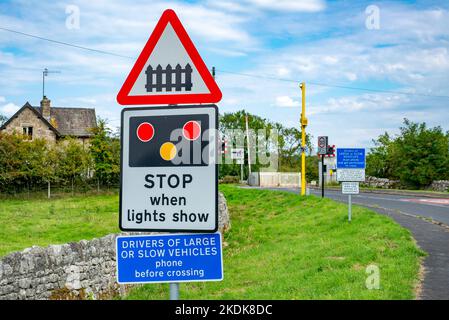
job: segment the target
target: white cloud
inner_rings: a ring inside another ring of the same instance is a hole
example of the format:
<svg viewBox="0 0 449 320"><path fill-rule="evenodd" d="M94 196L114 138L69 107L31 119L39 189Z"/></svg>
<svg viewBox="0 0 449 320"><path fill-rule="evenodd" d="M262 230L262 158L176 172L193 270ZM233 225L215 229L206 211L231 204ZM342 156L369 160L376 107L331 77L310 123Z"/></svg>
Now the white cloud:
<svg viewBox="0 0 449 320"><path fill-rule="evenodd" d="M376 94L370 93L371 94L366 94L333 98L328 98L326 102L318 105L312 105L309 109L309 114L314 115L333 113L344 114L356 113L362 111L367 111L375 113L377 115L380 113L385 113L395 108L410 102L410 98L406 95L383 93Z"/></svg>
<svg viewBox="0 0 449 320"><path fill-rule="evenodd" d="M353 81L357 80L357 76L356 74L351 72L347 72L346 74L345 72L345 76L348 80Z"/></svg>
<svg viewBox="0 0 449 320"><path fill-rule="evenodd" d="M280 76L285 76L290 75L290 70L284 67L280 67L277 71L277 74Z"/></svg>
<svg viewBox="0 0 449 320"><path fill-rule="evenodd" d="M13 103L8 103L4 105L0 108L0 109L2 113L3 114L7 116L11 116L21 108Z"/></svg>
<svg viewBox="0 0 449 320"><path fill-rule="evenodd" d="M243 57L248 55L244 52L236 50L229 50L221 48L212 47L208 49L210 50L209 51L220 54L221 55L225 57Z"/></svg>
<svg viewBox="0 0 449 320"><path fill-rule="evenodd" d="M0 103L1 103L6 101L5 97L1 96L0 97Z"/></svg>
<svg viewBox="0 0 449 320"><path fill-rule="evenodd" d="M276 99L275 105L279 107L297 107L300 105L299 101L295 101L295 100L288 96L277 96Z"/></svg>

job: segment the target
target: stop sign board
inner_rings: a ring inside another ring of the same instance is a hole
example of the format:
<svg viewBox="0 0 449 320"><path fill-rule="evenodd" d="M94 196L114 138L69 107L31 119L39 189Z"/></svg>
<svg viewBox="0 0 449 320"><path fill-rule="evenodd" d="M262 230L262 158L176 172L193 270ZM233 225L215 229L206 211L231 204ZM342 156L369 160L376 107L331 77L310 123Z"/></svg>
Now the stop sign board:
<svg viewBox="0 0 449 320"><path fill-rule="evenodd" d="M215 232L218 227L218 203L217 152L217 107L213 105L171 107L126 108L122 112L122 131L120 207L120 229L126 231Z"/></svg>

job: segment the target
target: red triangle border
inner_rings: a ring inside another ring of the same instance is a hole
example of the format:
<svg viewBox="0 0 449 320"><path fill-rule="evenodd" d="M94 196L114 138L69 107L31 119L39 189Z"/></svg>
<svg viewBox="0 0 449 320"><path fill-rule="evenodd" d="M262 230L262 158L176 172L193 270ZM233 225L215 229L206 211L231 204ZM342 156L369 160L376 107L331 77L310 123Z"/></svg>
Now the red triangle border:
<svg viewBox="0 0 449 320"><path fill-rule="evenodd" d="M117 102L122 105L151 105L202 103L216 103L220 101L222 97L222 93L187 33L176 14L173 10L169 9L164 11L161 17L130 72L117 96ZM142 70L164 31L169 22L170 23L199 73L210 93L198 94L175 94L153 95L140 95L130 96L129 94L139 75Z"/></svg>

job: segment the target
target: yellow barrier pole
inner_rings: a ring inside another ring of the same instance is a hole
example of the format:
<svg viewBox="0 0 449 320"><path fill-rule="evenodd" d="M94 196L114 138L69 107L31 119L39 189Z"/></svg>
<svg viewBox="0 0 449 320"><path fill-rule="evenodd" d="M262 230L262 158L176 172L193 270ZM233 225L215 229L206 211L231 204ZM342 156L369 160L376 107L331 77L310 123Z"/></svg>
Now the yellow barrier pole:
<svg viewBox="0 0 449 320"><path fill-rule="evenodd" d="M301 143L301 147L302 152L301 157L301 194L302 196L306 194L306 156L305 152L306 148L306 134L305 130L308 123L308 121L305 115L305 92L306 88L305 86L305 82L301 82L300 86L302 93L302 102L301 125L301 130L302 128L301 135L302 140Z"/></svg>

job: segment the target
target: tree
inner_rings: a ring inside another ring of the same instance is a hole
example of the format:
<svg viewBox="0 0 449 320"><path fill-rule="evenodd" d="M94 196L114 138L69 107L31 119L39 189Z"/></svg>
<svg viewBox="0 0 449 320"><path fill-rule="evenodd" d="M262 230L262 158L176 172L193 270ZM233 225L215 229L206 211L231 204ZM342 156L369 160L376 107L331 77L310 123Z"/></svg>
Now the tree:
<svg viewBox="0 0 449 320"><path fill-rule="evenodd" d="M220 117L220 131L224 134L230 130L239 130L242 136L239 140L244 142L243 147L245 147L245 159L248 159L246 137L246 132L245 117L248 116L249 128L259 134L265 132L266 143L258 144L252 143L251 150L253 158L257 152L259 156L268 149L268 153L275 153L278 158L279 171L296 172L301 171L301 131L298 123L298 128L294 127L290 128L286 127L279 123L272 122L268 120L255 115L250 114L243 110L232 113L226 113ZM240 175L240 165L230 164L220 166L220 175ZM274 143L268 139L268 135L273 129L278 131L277 150ZM308 150L312 150L311 142L311 137L308 133L306 136L306 145ZM252 165L253 171L257 171L266 166L260 165L260 162ZM246 165L245 172L248 172Z"/></svg>
<svg viewBox="0 0 449 320"><path fill-rule="evenodd" d="M409 188L422 188L431 184L433 180L449 179L449 132L444 133L440 127L428 128L425 123L415 123L404 118L404 124L400 129L400 134L393 138L386 132L374 141L375 146L367 156L367 174L374 176L392 179L399 179L402 185Z"/></svg>
<svg viewBox="0 0 449 320"><path fill-rule="evenodd" d="M58 173L58 169L60 164L59 160L61 155L58 148L55 146L50 146L46 145L45 151L42 158L42 164L39 169L39 173L43 180L47 182L47 198L51 198L51 184L58 181L59 179Z"/></svg>
<svg viewBox="0 0 449 320"><path fill-rule="evenodd" d="M449 169L449 133L443 133L441 127L427 128L426 123L414 123L404 118L404 126L400 128L401 133L395 142L397 155L397 159L401 159L396 164L396 174L404 185L416 188L422 187L430 185L433 181L447 178Z"/></svg>
<svg viewBox="0 0 449 320"><path fill-rule="evenodd" d="M267 133L274 127L269 121L258 116L247 113L244 109L233 113L225 113L224 115L220 115L219 122L219 130L225 137L230 138L229 135L232 134L234 139L243 145L236 145L236 147L244 147L245 159L249 159L248 158L246 132L246 116L248 116L248 126L255 134L259 130L263 130ZM221 177L227 175L240 176L240 165L234 163L232 164L223 164L220 166L219 173ZM251 153L252 163L251 167L253 171L258 171L260 167L259 163L255 162L257 150L257 145L254 140L254 136L250 136L251 146ZM246 176L248 176L249 170L247 163L247 160L245 160L244 171ZM229 150L233 141L229 141Z"/></svg>
<svg viewBox="0 0 449 320"><path fill-rule="evenodd" d="M395 179L399 178L395 175L394 169L397 156L395 153L395 145L394 141L386 131L385 133L379 136L378 139L373 139L374 147L369 151L371 152L367 155L366 162L367 162L366 169L368 175L377 177L382 178L391 178Z"/></svg>
<svg viewBox="0 0 449 320"><path fill-rule="evenodd" d="M0 186L1 190L9 192L13 191L20 182L22 178L22 161L23 163L22 155L24 154L21 149L23 145L23 137L15 134L11 135L0 132Z"/></svg>
<svg viewBox="0 0 449 320"><path fill-rule="evenodd" d="M93 162L95 173L97 180L97 187L99 190L101 184L115 182L118 180L120 169L120 143L118 139L112 136L111 130L107 126L106 120L98 118L96 128L92 129L94 135L90 142L90 152Z"/></svg>
<svg viewBox="0 0 449 320"><path fill-rule="evenodd" d="M87 178L88 166L90 158L90 155L79 142L75 139L70 137L59 143L60 164L58 167L58 175L62 178L71 183L72 195L74 192L74 183L77 178Z"/></svg>

